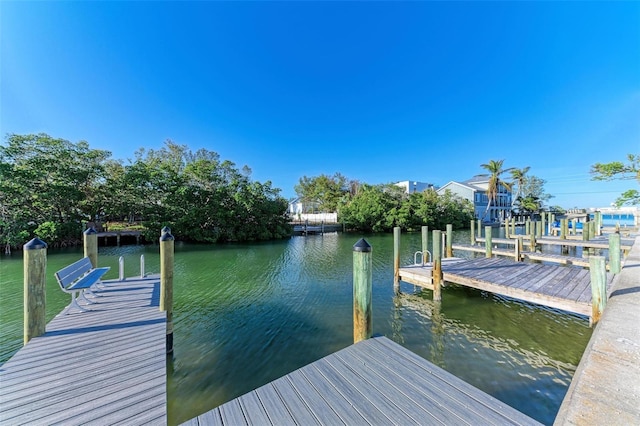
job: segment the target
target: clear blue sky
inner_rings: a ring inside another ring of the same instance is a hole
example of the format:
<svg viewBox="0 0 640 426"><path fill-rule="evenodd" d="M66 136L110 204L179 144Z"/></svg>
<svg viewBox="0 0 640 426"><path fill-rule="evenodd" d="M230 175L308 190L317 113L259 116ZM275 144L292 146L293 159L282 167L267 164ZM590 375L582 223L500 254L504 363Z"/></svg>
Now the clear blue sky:
<svg viewBox="0 0 640 426"><path fill-rule="evenodd" d="M1 135L43 132L72 141L87 140L92 148L109 149L115 159L132 159L137 148L159 148L167 138L194 149L203 148L218 152L222 158L253 169L252 179L271 182L289 199L300 177L338 173L370 184L415 180L443 185L451 180L464 180L483 171L479 164L504 158L506 167L531 167L529 173L547 180L546 190L556 197L550 202L566 208L608 206L623 189L638 188L634 181L604 183L592 182L588 173L591 164L625 159L627 153L640 153L640 2L43 2L1 2Z"/></svg>

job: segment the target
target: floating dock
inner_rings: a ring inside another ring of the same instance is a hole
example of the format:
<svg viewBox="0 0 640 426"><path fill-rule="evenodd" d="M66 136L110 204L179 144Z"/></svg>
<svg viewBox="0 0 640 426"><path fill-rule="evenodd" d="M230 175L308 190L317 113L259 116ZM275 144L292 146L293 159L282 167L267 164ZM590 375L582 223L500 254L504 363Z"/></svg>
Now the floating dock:
<svg viewBox="0 0 640 426"><path fill-rule="evenodd" d="M592 312L591 299L590 273L588 269L578 267L518 262L510 259L494 258L480 258L469 260L457 258L443 258L442 263L443 281L466 286L527 302L538 304L590 317ZM433 290L432 270L431 266L413 265L399 268L400 280ZM613 274L607 273L607 287L609 292Z"/></svg>
<svg viewBox="0 0 640 426"><path fill-rule="evenodd" d="M100 425L121 423L132 424L167 424L166 373L166 313L158 310L160 279L156 277L121 281L103 281L104 289L95 292L98 296L94 298L98 303L86 306L92 311L81 313L72 310L69 315L58 315L47 325L45 334L32 339L9 360L0 367L0 423L9 425L30 424Z"/></svg>

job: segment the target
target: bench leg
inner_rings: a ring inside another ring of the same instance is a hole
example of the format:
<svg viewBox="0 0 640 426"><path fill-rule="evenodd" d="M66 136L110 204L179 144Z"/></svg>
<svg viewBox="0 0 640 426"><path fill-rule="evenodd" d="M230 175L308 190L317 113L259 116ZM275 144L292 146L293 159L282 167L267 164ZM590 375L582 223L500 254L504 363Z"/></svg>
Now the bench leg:
<svg viewBox="0 0 640 426"><path fill-rule="evenodd" d="M76 292L72 292L71 295L72 300L70 304L66 307L60 315L64 315L68 313L69 310L73 307L74 307L81 311L81 312L85 312L89 311L88 309L84 308L77 303Z"/></svg>
<svg viewBox="0 0 640 426"><path fill-rule="evenodd" d="M82 298L87 304L93 304L97 303L88 299L87 298L84 292L89 290L85 290L83 291L81 290L80 292L79 290L79 294L78 298ZM89 291L90 295L94 296L94 294L90 292Z"/></svg>
<svg viewBox="0 0 640 426"><path fill-rule="evenodd" d="M103 290L107 288L106 287L102 282L101 280L98 280L95 284L90 287L91 288L95 287L96 288L99 290Z"/></svg>

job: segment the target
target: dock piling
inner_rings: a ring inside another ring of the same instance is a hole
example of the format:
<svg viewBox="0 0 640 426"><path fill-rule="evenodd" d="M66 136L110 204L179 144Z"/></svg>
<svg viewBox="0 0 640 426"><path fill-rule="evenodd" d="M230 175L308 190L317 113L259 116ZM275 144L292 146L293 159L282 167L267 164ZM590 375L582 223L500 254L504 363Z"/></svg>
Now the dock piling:
<svg viewBox="0 0 640 426"><path fill-rule="evenodd" d="M475 245L476 244L475 227L475 221L472 219L470 222L470 241L471 245Z"/></svg>
<svg viewBox="0 0 640 426"><path fill-rule="evenodd" d="M453 235L453 225L451 224L447 224L446 227L446 257L453 257L452 245Z"/></svg>
<svg viewBox="0 0 640 426"><path fill-rule="evenodd" d="M397 295L400 291L399 281L400 259L400 247L401 227L394 227L393 231L394 239L394 293Z"/></svg>
<svg viewBox="0 0 640 426"><path fill-rule="evenodd" d="M428 231L428 226L422 226L421 228L422 246L423 264L427 262L427 254L429 250L428 247L429 236Z"/></svg>
<svg viewBox="0 0 640 426"><path fill-rule="evenodd" d="M593 326L599 321L606 305L607 298L606 289L606 271L605 258L602 256L590 256L589 258L592 296L592 312L590 320L590 324Z"/></svg>
<svg viewBox="0 0 640 426"><path fill-rule="evenodd" d="M354 344L372 337L372 248L366 240L362 237L353 247L353 316Z"/></svg>
<svg viewBox="0 0 640 426"><path fill-rule="evenodd" d="M93 227L89 227L83 232L84 252L84 256L89 258L93 267L96 268L98 267L98 243L97 232Z"/></svg>
<svg viewBox="0 0 640 426"><path fill-rule="evenodd" d="M619 233L614 233L609 235L609 262L610 272L617 274L621 271L621 263L620 252L621 238Z"/></svg>
<svg viewBox="0 0 640 426"><path fill-rule="evenodd" d="M25 345L33 338L44 334L46 325L46 280L47 244L38 238L34 238L23 246L24 252L24 340Z"/></svg>
<svg viewBox="0 0 640 426"><path fill-rule="evenodd" d="M486 257L488 258L492 257L492 227L490 226L485 226L485 245Z"/></svg>
<svg viewBox="0 0 640 426"><path fill-rule="evenodd" d="M442 249L441 236L442 232L439 230L433 230L433 236L432 234L433 242L432 277L433 285L433 301L440 301L441 299L442 266Z"/></svg>
<svg viewBox="0 0 640 426"><path fill-rule="evenodd" d="M159 311L166 311L166 349L167 355L173 351L173 324L172 320L173 314L173 286L174 264L174 238L171 233L171 229L167 227L163 227L160 239L160 267L161 271L160 288L160 296Z"/></svg>
<svg viewBox="0 0 640 426"><path fill-rule="evenodd" d="M521 255L523 247L523 238L520 234L516 239L515 244L515 261L518 262L522 261L522 257Z"/></svg>

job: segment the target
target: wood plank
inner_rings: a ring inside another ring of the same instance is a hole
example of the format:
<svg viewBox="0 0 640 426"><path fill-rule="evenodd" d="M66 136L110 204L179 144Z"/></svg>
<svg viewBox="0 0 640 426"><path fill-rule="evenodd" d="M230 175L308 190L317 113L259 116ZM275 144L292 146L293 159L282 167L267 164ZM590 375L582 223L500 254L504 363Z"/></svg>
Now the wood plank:
<svg viewBox="0 0 640 426"><path fill-rule="evenodd" d="M287 376L270 383L282 401L284 402L287 409L298 425L305 425L320 424L318 417L313 414L309 406L305 404L301 397L294 388L292 383Z"/></svg>
<svg viewBox="0 0 640 426"><path fill-rule="evenodd" d="M223 424L232 425L242 426L243 425L248 426L249 424L243 412L240 404L239 399L235 399L225 404L220 407L220 413Z"/></svg>
<svg viewBox="0 0 640 426"><path fill-rule="evenodd" d="M260 400L272 424L294 424L295 421L285 404L273 385L268 384L255 390L256 394Z"/></svg>
<svg viewBox="0 0 640 426"><path fill-rule="evenodd" d="M248 424L267 424L272 423L261 402L255 391L253 391L246 394L242 397L238 399L241 407Z"/></svg>
<svg viewBox="0 0 640 426"><path fill-rule="evenodd" d="M322 424L346 424L330 404L326 401L315 387L311 386L304 375L298 370L286 376L295 390L316 418L318 418Z"/></svg>

